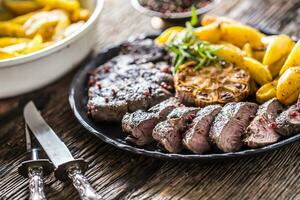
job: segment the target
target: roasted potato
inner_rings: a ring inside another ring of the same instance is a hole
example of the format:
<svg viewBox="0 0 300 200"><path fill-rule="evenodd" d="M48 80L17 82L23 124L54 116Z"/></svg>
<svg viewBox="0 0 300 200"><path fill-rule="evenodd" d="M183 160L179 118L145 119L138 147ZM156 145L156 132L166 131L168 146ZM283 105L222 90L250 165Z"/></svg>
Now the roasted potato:
<svg viewBox="0 0 300 200"><path fill-rule="evenodd" d="M282 57L281 59L274 63L270 65L268 65L268 69L269 69L271 73L273 78L277 76L279 73L287 58L287 56Z"/></svg>
<svg viewBox="0 0 300 200"><path fill-rule="evenodd" d="M253 58L261 62L263 61L263 58L265 54L265 50L253 50L252 48L252 52Z"/></svg>
<svg viewBox="0 0 300 200"><path fill-rule="evenodd" d="M264 35L257 30L249 26L244 25L240 24L232 24L224 23L222 24L221 25L221 39L225 41L229 42L241 48L247 43L248 43L255 49L260 49L264 47L263 42L262 44L261 39Z"/></svg>
<svg viewBox="0 0 300 200"><path fill-rule="evenodd" d="M184 27L179 26L175 26L167 29L163 32L155 39L155 43L159 45L163 45L167 43L171 37L178 33L179 33L184 30Z"/></svg>
<svg viewBox="0 0 300 200"><path fill-rule="evenodd" d="M6 9L4 9L0 4L0 21L2 21L9 20L13 18L13 14Z"/></svg>
<svg viewBox="0 0 300 200"><path fill-rule="evenodd" d="M39 3L34 0L3 0L3 5L12 12L18 15L20 15L37 10L41 8L42 7Z"/></svg>
<svg viewBox="0 0 300 200"><path fill-rule="evenodd" d="M21 43L28 42L31 40L27 38L23 38L7 37L0 37L0 48L13 45Z"/></svg>
<svg viewBox="0 0 300 200"><path fill-rule="evenodd" d="M278 81L279 80L274 80L273 82L267 83L259 88L259 89L256 93L256 100L261 104L275 97L276 97L276 89Z"/></svg>
<svg viewBox="0 0 300 200"><path fill-rule="evenodd" d="M87 9L78 9L74 11L73 12L71 17L71 21L74 23L81 21L87 21L89 19L90 15L90 11Z"/></svg>
<svg viewBox="0 0 300 200"><path fill-rule="evenodd" d="M239 24L239 22L229 18L225 17L221 17L213 15L206 15L202 18L201 23L201 25L204 26L217 22L220 23L224 23Z"/></svg>
<svg viewBox="0 0 300 200"><path fill-rule="evenodd" d="M243 47L242 49L246 55L247 57L251 57L252 59L253 55L252 48L250 44L248 43L246 43Z"/></svg>
<svg viewBox="0 0 300 200"><path fill-rule="evenodd" d="M221 31L219 27L219 23L218 22L214 22L214 23L194 29L194 33L197 37L197 38L201 40L206 41L213 43L215 43L219 41L221 37Z"/></svg>
<svg viewBox="0 0 300 200"><path fill-rule="evenodd" d="M5 21L6 22L0 22L0 37L26 37L24 28L20 25Z"/></svg>
<svg viewBox="0 0 300 200"><path fill-rule="evenodd" d="M263 59L263 64L268 65L270 65L276 62L289 53L292 49L294 45L294 43L292 39L289 36L285 35L282 34L277 36L272 39L267 47L267 49L265 55Z"/></svg>
<svg viewBox="0 0 300 200"><path fill-rule="evenodd" d="M272 77L271 73L266 65L264 65L258 61L252 58L248 57L244 57L244 65L240 65L241 68L244 68L249 71L250 74L254 81L260 85L263 85L272 81Z"/></svg>
<svg viewBox="0 0 300 200"><path fill-rule="evenodd" d="M215 44L217 45L211 45L215 48L219 50L216 51L216 55L225 60L226 61L234 63L238 66L242 66L244 64L243 53L240 49L238 52L238 50L229 45L219 44Z"/></svg>
<svg viewBox="0 0 300 200"><path fill-rule="evenodd" d="M289 68L295 66L300 66L300 42L299 40L292 50L288 56L288 57L279 73L281 75Z"/></svg>
<svg viewBox="0 0 300 200"><path fill-rule="evenodd" d="M290 105L296 102L300 93L300 68L299 66L297 67L292 67L287 69L280 77L278 81L277 88L276 96L279 101L283 104L286 105Z"/></svg>
<svg viewBox="0 0 300 200"><path fill-rule="evenodd" d="M50 8L61 9L71 12L75 11L79 9L80 9L80 4L78 0L34 0L37 2L41 5L44 6L49 6Z"/></svg>

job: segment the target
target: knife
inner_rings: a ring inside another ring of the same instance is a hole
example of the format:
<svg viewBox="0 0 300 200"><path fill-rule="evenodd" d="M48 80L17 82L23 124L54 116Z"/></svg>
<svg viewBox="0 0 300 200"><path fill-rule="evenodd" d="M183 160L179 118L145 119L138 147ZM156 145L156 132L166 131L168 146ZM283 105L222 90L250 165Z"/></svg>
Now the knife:
<svg viewBox="0 0 300 200"><path fill-rule="evenodd" d="M27 178L29 178L29 188L30 194L29 199L32 200L44 200L46 199L44 191L43 182L43 178L44 174L46 176L50 174L50 173L54 171L54 167L53 166L49 161L48 159L42 159L42 153L38 143L35 141L31 139L31 137L30 132L25 122L25 124L26 147L28 154L28 160L23 162L22 163L19 167L18 170L21 175Z"/></svg>
<svg viewBox="0 0 300 200"><path fill-rule="evenodd" d="M92 187L83 174L88 168L88 164L82 159L74 159L67 147L59 138L47 123L46 123L33 103L34 102L29 102L24 109L24 117L26 122L33 133L43 148L55 167L55 175L58 180L65 181L69 179L72 181L73 185L77 190L82 200L98 200L103 198L95 192L95 191Z"/></svg>

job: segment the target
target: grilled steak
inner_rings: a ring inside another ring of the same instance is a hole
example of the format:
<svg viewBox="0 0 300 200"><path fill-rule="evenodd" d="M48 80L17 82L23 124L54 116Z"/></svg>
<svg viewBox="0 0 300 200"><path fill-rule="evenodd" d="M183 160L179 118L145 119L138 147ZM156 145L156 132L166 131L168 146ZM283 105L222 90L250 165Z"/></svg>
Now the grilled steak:
<svg viewBox="0 0 300 200"><path fill-rule="evenodd" d="M196 118L194 118L191 125L190 125L188 130L187 130L183 139L183 145L188 149L195 153L200 154L201 154L209 150L210 150L209 138L208 136L210 128L215 117L218 114L222 108L220 105L210 105L212 106L207 106L199 111L196 115Z"/></svg>
<svg viewBox="0 0 300 200"><path fill-rule="evenodd" d="M153 141L152 132L155 126L161 121L165 120L168 114L174 109L180 105L180 103L176 97L172 97L160 103L149 109L149 113L141 110L138 110L132 113L128 113L123 117L122 122L122 128L124 132L128 134L127 140L136 144L140 146L145 145Z"/></svg>
<svg viewBox="0 0 300 200"><path fill-rule="evenodd" d="M152 135L155 140L166 150L169 152L173 153L178 152L182 149L182 134L187 127L189 122L191 122L195 115L199 109L195 108L183 107L179 107L175 109L167 116L167 120L163 121L156 125L153 131Z"/></svg>
<svg viewBox="0 0 300 200"><path fill-rule="evenodd" d="M244 102L238 103L229 103L224 106L221 111L216 117L211 128L209 135L213 143L221 150L225 152L234 152L240 150L242 143L242 136L246 128L254 117L258 107L258 105L254 103Z"/></svg>
<svg viewBox="0 0 300 200"><path fill-rule="evenodd" d="M276 122L277 128L276 126L276 131L280 134L284 136L290 136L295 134L300 133L300 104L299 102L294 105L290 106L287 110L283 112L277 117Z"/></svg>
<svg viewBox="0 0 300 200"><path fill-rule="evenodd" d="M273 129L276 127L275 120L278 115L283 111L283 107L276 98L273 98L260 106L257 113L256 117L254 119L247 128L245 133L246 137L244 140L244 143L251 148L257 148L265 146L276 142L280 139L280 135L276 133L277 132Z"/></svg>
<svg viewBox="0 0 300 200"><path fill-rule="evenodd" d="M153 140L152 137L152 131L153 129L159 121L159 118L154 113L150 113L140 110L133 112L132 114L128 113L123 117L122 122L122 128L123 132L128 133L128 135L126 139L127 140L136 144L140 146L147 144Z"/></svg>
<svg viewBox="0 0 300 200"><path fill-rule="evenodd" d="M173 79L169 69L170 65L168 63L167 53L160 47L155 46L152 40L148 39L146 40L138 40L131 43L124 44L120 51L120 54L98 68L91 74L89 82L88 103L88 110L92 117L96 121L120 121L127 112L133 112L139 109L145 110L172 96L172 93L174 89Z"/></svg>

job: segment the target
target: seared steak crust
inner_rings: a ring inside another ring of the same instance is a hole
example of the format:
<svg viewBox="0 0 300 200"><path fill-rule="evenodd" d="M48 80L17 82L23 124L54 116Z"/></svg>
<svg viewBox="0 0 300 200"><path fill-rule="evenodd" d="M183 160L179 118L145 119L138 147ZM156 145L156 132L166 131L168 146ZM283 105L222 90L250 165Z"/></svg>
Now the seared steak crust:
<svg viewBox="0 0 300 200"><path fill-rule="evenodd" d="M284 136L290 136L295 134L300 133L300 106L299 101L297 104L290 106L287 110L283 112L277 117L276 122L277 128L276 126L276 131L280 134Z"/></svg>
<svg viewBox="0 0 300 200"><path fill-rule="evenodd" d="M258 110L256 117L254 119L247 128L246 131L245 136L244 143L251 148L257 148L265 146L276 142L280 139L280 135L276 133L275 129L276 127L275 120L278 115L283 111L283 107L276 98L274 98L270 100L261 105Z"/></svg>
<svg viewBox="0 0 300 200"><path fill-rule="evenodd" d="M163 148L169 152L173 153L178 152L182 149L182 135L184 131L187 127L189 122L191 122L194 117L199 109L197 108L183 107L179 107L175 109L167 116L167 120L163 121L156 125L153 131L152 135L153 137Z"/></svg>
<svg viewBox="0 0 300 200"><path fill-rule="evenodd" d="M210 150L209 138L208 136L210 128L215 117L220 111L223 108L219 105L210 105L202 109L196 114L196 118L194 118L189 128L185 133L185 135L183 139L183 145L188 149L194 153L201 154L205 152Z"/></svg>
<svg viewBox="0 0 300 200"><path fill-rule="evenodd" d="M258 105L254 103L246 102L242 102L238 103L229 103L225 105L221 111L216 117L211 128L209 135L213 143L221 150L225 152L234 152L240 150L242 143L242 136L246 128L254 117L258 107Z"/></svg>
<svg viewBox="0 0 300 200"><path fill-rule="evenodd" d="M168 58L166 52L160 47L155 46L152 40L148 39L146 40L138 40L131 43L124 44L120 51L120 54L98 68L92 73L89 80L88 105L87 104L89 112L95 121L120 121L127 112L133 112L139 109L145 110L172 96L173 89L173 78L169 71L169 67Z"/></svg>

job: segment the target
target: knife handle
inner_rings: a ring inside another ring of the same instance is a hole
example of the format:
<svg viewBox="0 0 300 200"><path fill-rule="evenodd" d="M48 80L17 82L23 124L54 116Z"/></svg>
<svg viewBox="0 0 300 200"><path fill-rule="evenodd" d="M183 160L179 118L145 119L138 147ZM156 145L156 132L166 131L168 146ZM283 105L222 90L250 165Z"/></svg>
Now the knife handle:
<svg viewBox="0 0 300 200"><path fill-rule="evenodd" d="M46 200L43 184L43 169L40 165L39 167L35 166L36 167L29 167L28 169L29 185L30 195L29 199L32 200Z"/></svg>
<svg viewBox="0 0 300 200"><path fill-rule="evenodd" d="M68 174L68 177L71 179L74 186L78 192L82 200L98 200L102 199L100 195L98 195L94 189L92 187L86 178L82 173L82 171L77 167L71 167L67 170Z"/></svg>

